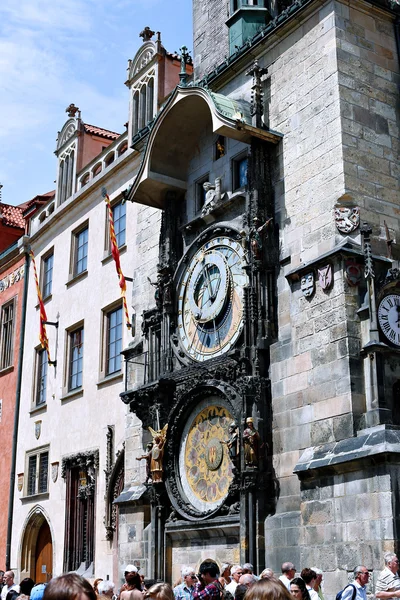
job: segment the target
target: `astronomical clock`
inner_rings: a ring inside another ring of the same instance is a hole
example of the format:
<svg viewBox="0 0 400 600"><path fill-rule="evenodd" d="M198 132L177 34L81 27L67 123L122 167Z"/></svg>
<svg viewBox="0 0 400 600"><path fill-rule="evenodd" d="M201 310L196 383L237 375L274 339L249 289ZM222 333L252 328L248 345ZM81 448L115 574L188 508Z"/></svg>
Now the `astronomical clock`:
<svg viewBox="0 0 400 600"><path fill-rule="evenodd" d="M237 234L235 238L232 234L215 236L201 245L195 244L183 259L177 282L178 304L177 330L179 343L186 356L197 362L201 362L224 354L234 347L243 329L243 305L244 287L249 284L245 268L247 263L245 251Z"/></svg>
<svg viewBox="0 0 400 600"><path fill-rule="evenodd" d="M143 438L143 454L138 459L147 461L146 496L150 501L153 544L155 555L152 577L163 579L169 575L168 559L195 533L196 541L204 556L208 555L208 546L221 547L221 562L228 542L241 562L251 562L259 572L264 568L264 523L266 515L274 510L275 495L269 451L272 439L270 386L268 377L269 347L275 335L275 282L279 256L269 170L270 144L279 142L279 136L260 128L253 138L255 128L247 105L203 89L187 88L173 92L170 115L167 107L157 118L149 138L149 145L129 195L137 200L163 207L156 280L150 281L155 287L154 305L143 311L142 341L124 353L131 365L139 364L142 356L146 356L143 382L139 381L141 373L132 366L134 384L121 397L142 422L144 432L152 430L153 440ZM181 96L183 107L192 104L199 118L186 121L181 136L176 134L175 105ZM163 163L165 148L175 158L169 163ZM207 172L198 180L193 179L202 167ZM219 133L212 133L209 110L213 113L212 125Z"/></svg>

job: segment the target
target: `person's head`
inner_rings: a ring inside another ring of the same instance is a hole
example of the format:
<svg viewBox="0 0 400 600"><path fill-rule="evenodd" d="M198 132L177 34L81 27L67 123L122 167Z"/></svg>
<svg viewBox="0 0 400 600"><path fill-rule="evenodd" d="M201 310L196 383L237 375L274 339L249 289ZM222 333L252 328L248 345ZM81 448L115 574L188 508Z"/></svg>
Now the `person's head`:
<svg viewBox="0 0 400 600"><path fill-rule="evenodd" d="M254 569L253 565L250 563L245 563L243 566L243 574L247 574L248 573L252 574Z"/></svg>
<svg viewBox="0 0 400 600"><path fill-rule="evenodd" d="M172 588L169 584L165 583L157 583L150 587L146 592L144 596L145 599L164 600L174 600L174 594Z"/></svg>
<svg viewBox="0 0 400 600"><path fill-rule="evenodd" d="M250 417L246 419L246 424L248 428L253 429L254 427L254 423L253 418Z"/></svg>
<svg viewBox="0 0 400 600"><path fill-rule="evenodd" d="M274 579L261 579L249 588L246 594L246 600L293 600L293 597L289 593L285 586L281 582Z"/></svg>
<svg viewBox="0 0 400 600"><path fill-rule="evenodd" d="M103 581L103 578L96 578L93 583L93 588L96 593L98 592L98 586L101 581Z"/></svg>
<svg viewBox="0 0 400 600"><path fill-rule="evenodd" d="M223 563L221 566L221 576L229 580L230 576L230 570L232 566L232 564L230 563Z"/></svg>
<svg viewBox="0 0 400 600"><path fill-rule="evenodd" d="M181 574L182 580L188 587L192 587L197 580L197 578L194 569L190 567L186 566L181 568Z"/></svg>
<svg viewBox="0 0 400 600"><path fill-rule="evenodd" d="M365 566L362 565L358 566L354 569L354 578L361 586L365 586L368 583L369 579L369 572L368 570Z"/></svg>
<svg viewBox="0 0 400 600"><path fill-rule="evenodd" d="M315 572L317 577L316 578L314 586L314 588L317 592L320 587L323 579L323 571L320 569L316 567L311 567L311 569Z"/></svg>
<svg viewBox="0 0 400 600"><path fill-rule="evenodd" d="M46 584L42 583L38 584L37 584L32 588L30 596L30 600L42 600L46 586Z"/></svg>
<svg viewBox="0 0 400 600"><path fill-rule="evenodd" d="M20 583L20 593L25 595L30 596L32 588L35 586L34 581L30 578L24 578Z"/></svg>
<svg viewBox="0 0 400 600"><path fill-rule="evenodd" d="M396 554L390 552L386 552L384 556L385 565L391 570L393 574L396 574L399 568L399 561Z"/></svg>
<svg viewBox="0 0 400 600"><path fill-rule="evenodd" d="M309 592L306 587L304 580L300 577L298 577L291 580L290 585L290 592L293 597L297 600L310 600L310 596Z"/></svg>
<svg viewBox="0 0 400 600"><path fill-rule="evenodd" d="M282 574L283 574L290 580L294 578L295 576L296 570L294 564L290 562L286 562L284 563L283 563L281 568Z"/></svg>
<svg viewBox="0 0 400 600"><path fill-rule="evenodd" d="M111 598L113 597L115 585L113 581L108 580L102 580L102 579L98 581L98 592L99 596L103 596Z"/></svg>
<svg viewBox="0 0 400 600"><path fill-rule="evenodd" d="M304 568L301 572L301 578L305 581L306 585L313 587L317 576L314 570L313 570L309 568Z"/></svg>
<svg viewBox="0 0 400 600"><path fill-rule="evenodd" d="M235 600L243 600L248 588L246 585L242 585L239 583L236 588L235 591L235 597L234 595Z"/></svg>
<svg viewBox="0 0 400 600"><path fill-rule="evenodd" d="M97 600L96 594L88 581L75 573L67 573L51 580L47 585L44 592L43 600Z"/></svg>
<svg viewBox="0 0 400 600"><path fill-rule="evenodd" d="M240 578L244 573L243 572L243 568L239 565L233 565L231 568L231 572L230 572L232 579L238 583Z"/></svg>
<svg viewBox="0 0 400 600"><path fill-rule="evenodd" d="M240 577L239 581L239 585L244 585L248 588L259 580L254 575L250 573L245 573Z"/></svg>
<svg viewBox="0 0 400 600"><path fill-rule="evenodd" d="M14 584L14 572L10 570L5 572L3 578L3 582L9 587Z"/></svg>
<svg viewBox="0 0 400 600"><path fill-rule="evenodd" d="M219 575L219 569L218 565L214 562L210 561L206 561L201 564L199 568L199 572L198 576L201 582L203 582L207 585L217 579Z"/></svg>
<svg viewBox="0 0 400 600"><path fill-rule="evenodd" d="M134 588L140 590L141 590L142 586L142 582L139 573L134 571L129 572L125 573L125 578L126 582L130 588Z"/></svg>
<svg viewBox="0 0 400 600"><path fill-rule="evenodd" d="M262 579L267 578L267 579L275 577L274 575L274 571L273 570L269 568L265 568L261 573L260 575L260 579Z"/></svg>

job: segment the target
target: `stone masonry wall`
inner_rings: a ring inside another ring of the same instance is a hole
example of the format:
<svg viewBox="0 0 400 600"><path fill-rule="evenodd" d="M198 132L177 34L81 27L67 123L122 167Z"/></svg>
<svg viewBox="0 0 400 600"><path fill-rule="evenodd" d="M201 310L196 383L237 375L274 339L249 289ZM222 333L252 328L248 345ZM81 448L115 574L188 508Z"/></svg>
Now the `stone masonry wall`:
<svg viewBox="0 0 400 600"><path fill-rule="evenodd" d="M226 2L221 2L221 0L193 0L193 51L195 79L198 80L211 71L218 65L224 61L229 52L228 37L228 29L225 23L227 16Z"/></svg>
<svg viewBox="0 0 400 600"><path fill-rule="evenodd" d="M338 2L336 15L338 71L343 134L343 152L346 190L361 208L361 219L369 222L373 227L373 235L381 238L381 244L375 244L375 248L385 254L385 220L394 241L398 236L400 212L399 181L399 102L398 87L400 76L393 20L381 11L371 11L371 7L365 3L355 1L349 6Z"/></svg>

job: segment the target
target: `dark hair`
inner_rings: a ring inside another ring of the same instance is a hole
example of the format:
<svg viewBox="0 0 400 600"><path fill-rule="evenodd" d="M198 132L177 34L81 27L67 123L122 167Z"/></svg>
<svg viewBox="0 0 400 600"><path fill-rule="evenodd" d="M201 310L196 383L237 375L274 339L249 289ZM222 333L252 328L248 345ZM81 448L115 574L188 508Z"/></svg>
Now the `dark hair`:
<svg viewBox="0 0 400 600"><path fill-rule="evenodd" d="M270 578L272 579L262 579L253 584L248 590L245 597L245 600L293 600L292 596L284 585L280 581Z"/></svg>
<svg viewBox="0 0 400 600"><path fill-rule="evenodd" d="M74 573L67 573L51 580L46 587L43 597L43 600L79 600L81 594L85 594L89 600L97 600L96 594L89 582L82 577Z"/></svg>
<svg viewBox="0 0 400 600"><path fill-rule="evenodd" d="M243 600L244 596L246 593L248 589L248 588L246 585L238 584L235 591L235 597L234 595L235 600Z"/></svg>
<svg viewBox="0 0 400 600"><path fill-rule="evenodd" d="M35 584L33 580L30 578L24 578L20 583L20 593L25 595L30 596L31 591Z"/></svg>
<svg viewBox="0 0 400 600"><path fill-rule="evenodd" d="M209 561L205 561L200 565L199 570L199 574L203 575L207 573L212 577L217 577L219 574L219 568L217 564L213 562Z"/></svg>
<svg viewBox="0 0 400 600"><path fill-rule="evenodd" d="M300 590L301 590L302 594L302 599L305 600L310 600L310 595L308 590L306 587L305 581L300 577L296 577L298 578L295 578L290 581L290 585L297 585Z"/></svg>
<svg viewBox="0 0 400 600"><path fill-rule="evenodd" d="M304 581L307 585L308 584L314 579L316 579L317 575L312 569L308 568L304 568L301 572L300 576Z"/></svg>
<svg viewBox="0 0 400 600"><path fill-rule="evenodd" d="M142 587L142 584L140 576L137 572L133 573L129 572L125 576L126 581L130 587L133 587L141 591Z"/></svg>

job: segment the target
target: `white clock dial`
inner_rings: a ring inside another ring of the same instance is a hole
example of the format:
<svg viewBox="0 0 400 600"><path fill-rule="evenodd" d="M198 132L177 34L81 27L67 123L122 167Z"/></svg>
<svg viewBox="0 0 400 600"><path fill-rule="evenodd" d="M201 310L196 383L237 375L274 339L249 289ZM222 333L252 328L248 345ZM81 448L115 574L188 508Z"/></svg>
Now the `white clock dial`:
<svg viewBox="0 0 400 600"><path fill-rule="evenodd" d="M212 239L197 250L189 261L178 286L178 333L182 347L191 358L200 362L222 354L231 348L241 333L243 326L243 290L248 281L247 275L243 268L246 259L244 249L240 243L226 236L220 236Z"/></svg>
<svg viewBox="0 0 400 600"><path fill-rule="evenodd" d="M384 297L380 303L378 309L378 319L382 332L389 341L397 346L400 346L400 295L396 294L391 294Z"/></svg>

